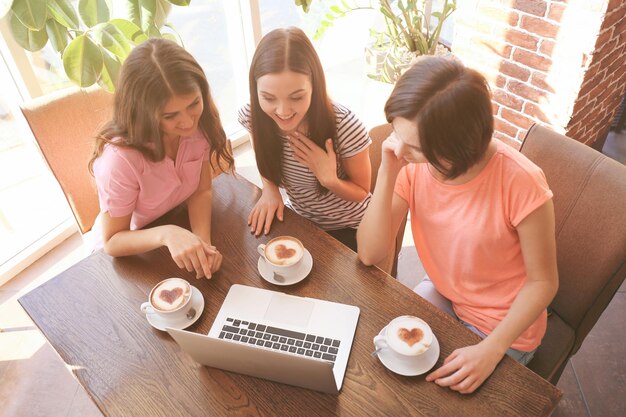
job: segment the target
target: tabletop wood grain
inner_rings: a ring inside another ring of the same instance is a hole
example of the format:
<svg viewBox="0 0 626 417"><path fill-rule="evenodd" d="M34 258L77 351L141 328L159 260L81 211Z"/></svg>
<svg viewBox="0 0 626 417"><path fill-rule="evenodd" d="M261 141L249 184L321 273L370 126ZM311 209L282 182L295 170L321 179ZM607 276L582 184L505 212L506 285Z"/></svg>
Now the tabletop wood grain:
<svg viewBox="0 0 626 417"><path fill-rule="evenodd" d="M243 178L223 174L214 180L212 227L212 241L224 255L223 265L211 280L196 280L194 275L179 269L164 248L137 256L113 258L99 251L22 297L19 301L105 416L309 416L548 416L560 399L561 391L507 356L478 391L470 395L462 395L425 381L424 376L410 377L399 376L386 369L372 353L372 338L394 317L407 314L421 317L429 323L440 343L441 352L437 368L454 349L479 341L478 337L376 267L364 267L353 252L317 228L314 224L286 209L284 222L275 222L270 235L257 238L250 234L245 219L261 191ZM331 395L201 366L184 353L168 334L152 328L138 308L156 283L171 276L181 276L201 291L205 300L205 309L198 321L187 330L207 334L231 285L242 284L359 306L361 313L342 390L339 395ZM276 287L263 280L257 270L257 245L279 235L293 235L300 239L314 257L313 269L307 278L294 286ZM184 226L188 224L184 210L177 210L164 219Z"/></svg>

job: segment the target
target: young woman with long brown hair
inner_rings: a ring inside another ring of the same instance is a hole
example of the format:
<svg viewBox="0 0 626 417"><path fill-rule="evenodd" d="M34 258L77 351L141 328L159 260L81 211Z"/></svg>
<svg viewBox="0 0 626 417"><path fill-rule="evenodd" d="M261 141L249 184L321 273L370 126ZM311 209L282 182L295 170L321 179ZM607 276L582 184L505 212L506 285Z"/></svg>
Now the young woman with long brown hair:
<svg viewBox="0 0 626 417"><path fill-rule="evenodd" d="M546 330L547 308L558 288L556 258L554 213L551 192L541 169L516 150L492 137L494 125L489 87L483 75L453 59L440 57L423 57L400 78L385 106L387 120L393 124L393 133L383 142L381 166L378 173L376 190L358 231L359 257L368 265L374 264L385 256L403 218L409 210L415 245L428 276L415 288L416 292L484 338L477 344L456 349L445 359L442 366L427 376L426 380L462 393L472 393L485 381L505 354L524 364L530 361Z"/></svg>
<svg viewBox="0 0 626 417"><path fill-rule="evenodd" d="M89 166L95 176L101 209L95 228L101 227L102 243L105 251L112 256L123 256L141 253L166 245L176 265L200 276L210 277L221 266L222 256L211 242L212 161L233 168L233 161L220 120L218 111L212 99L205 74L194 58L176 43L162 39L150 39L134 49L124 62L115 93L113 117L97 135L95 148ZM192 231L173 225L166 225L144 229L143 227L182 203L186 203Z"/></svg>
<svg viewBox="0 0 626 417"><path fill-rule="evenodd" d="M275 215L282 222L284 204L278 187L284 187L289 198L288 203L293 210L312 221L352 249L356 251L356 230L370 198L369 192L371 173L368 148L371 142L365 127L350 110L330 100L327 93L324 73L318 56L312 44L302 30L292 27L273 31L265 35L257 47L251 65L249 77L250 103L240 111L240 121L251 133L257 164L263 183L263 192L247 220L254 234L268 233Z"/></svg>

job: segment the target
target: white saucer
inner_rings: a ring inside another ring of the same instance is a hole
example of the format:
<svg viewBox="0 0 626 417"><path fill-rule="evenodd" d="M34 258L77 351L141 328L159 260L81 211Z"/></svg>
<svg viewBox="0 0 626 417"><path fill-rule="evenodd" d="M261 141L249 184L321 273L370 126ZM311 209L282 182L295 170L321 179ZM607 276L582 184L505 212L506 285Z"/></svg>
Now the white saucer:
<svg viewBox="0 0 626 417"><path fill-rule="evenodd" d="M166 319L155 313L147 313L146 318L150 325L158 330L165 331L166 327L177 329L184 329L188 327L198 320L198 318L202 315L204 308L204 299L200 291L195 287L191 285L192 292L189 307L193 307L196 311L195 315L192 319L188 319L184 316L172 320Z"/></svg>
<svg viewBox="0 0 626 417"><path fill-rule="evenodd" d="M257 264L260 275L269 283L281 286L293 285L303 280L311 271L313 264L313 260L310 252L305 248L302 260L296 270L292 272L289 276L285 276L285 281L278 281L274 279L274 274L267 264L263 257L259 257Z"/></svg>
<svg viewBox="0 0 626 417"><path fill-rule="evenodd" d="M384 366L388 369L397 374L405 376L415 376L423 374L430 370L435 364L439 358L440 350L438 341L433 333L433 340L430 349L417 359L410 362L399 360L397 356L388 348L384 348L378 351L377 355ZM380 331L380 335L384 332L385 328Z"/></svg>

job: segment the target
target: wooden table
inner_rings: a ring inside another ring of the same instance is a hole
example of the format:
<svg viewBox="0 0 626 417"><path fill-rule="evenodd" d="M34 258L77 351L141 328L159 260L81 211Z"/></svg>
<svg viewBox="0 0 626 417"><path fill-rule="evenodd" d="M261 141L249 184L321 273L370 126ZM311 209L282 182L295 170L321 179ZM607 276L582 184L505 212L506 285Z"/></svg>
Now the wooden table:
<svg viewBox="0 0 626 417"><path fill-rule="evenodd" d="M350 416L528 416L549 415L561 397L559 390L526 368L506 357L480 389L472 395L462 395L425 381L424 376L405 377L389 372L371 353L373 349L372 339L392 318L407 314L422 317L430 324L440 343L441 353L437 368L454 349L478 341L478 337L395 280L376 268L362 265L354 253L290 210L285 210L284 222L274 224L270 237L286 234L297 236L313 255L314 265L310 275L300 283L289 287L276 287L263 280L256 269L258 256L256 246L270 238L252 236L245 221L251 208L260 195L259 189L242 178L223 174L214 180L213 241L224 255L222 269L210 280L196 280L195 276L176 267L165 247L142 255L114 259L99 251L22 297L19 301L89 394L105 416L202 416L206 415L323 416L341 415ZM201 366L184 353L169 335L151 328L138 308L158 281L170 276L181 276L200 289L205 299L205 309L199 320L187 330L207 334L230 286L237 283L359 306L361 313L342 390L339 395L330 395ZM186 223L186 214L180 211L173 216L180 225Z"/></svg>

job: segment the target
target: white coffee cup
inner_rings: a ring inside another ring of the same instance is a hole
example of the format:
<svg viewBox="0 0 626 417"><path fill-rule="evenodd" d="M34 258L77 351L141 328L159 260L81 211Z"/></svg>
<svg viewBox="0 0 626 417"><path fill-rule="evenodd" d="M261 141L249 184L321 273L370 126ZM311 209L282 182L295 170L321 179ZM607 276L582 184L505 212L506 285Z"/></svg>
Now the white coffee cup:
<svg viewBox="0 0 626 417"><path fill-rule="evenodd" d="M429 350L434 338L433 333L429 325L423 320L417 317L408 315L398 317L392 320L385 328L384 332L374 337L374 343L377 349L387 349L397 357L402 360L414 360L418 358Z"/></svg>
<svg viewBox="0 0 626 417"><path fill-rule="evenodd" d="M186 280L179 278L168 278L158 283L151 291L149 297L149 301L142 304L140 308L143 313L148 314L156 314L166 319L176 319L184 316L188 311L187 307L191 299L191 286Z"/></svg>
<svg viewBox="0 0 626 417"><path fill-rule="evenodd" d="M304 253L304 246L297 238L290 236L280 236L270 240L265 244L258 245L257 250L271 270L277 274L288 275L295 270L301 263Z"/></svg>

